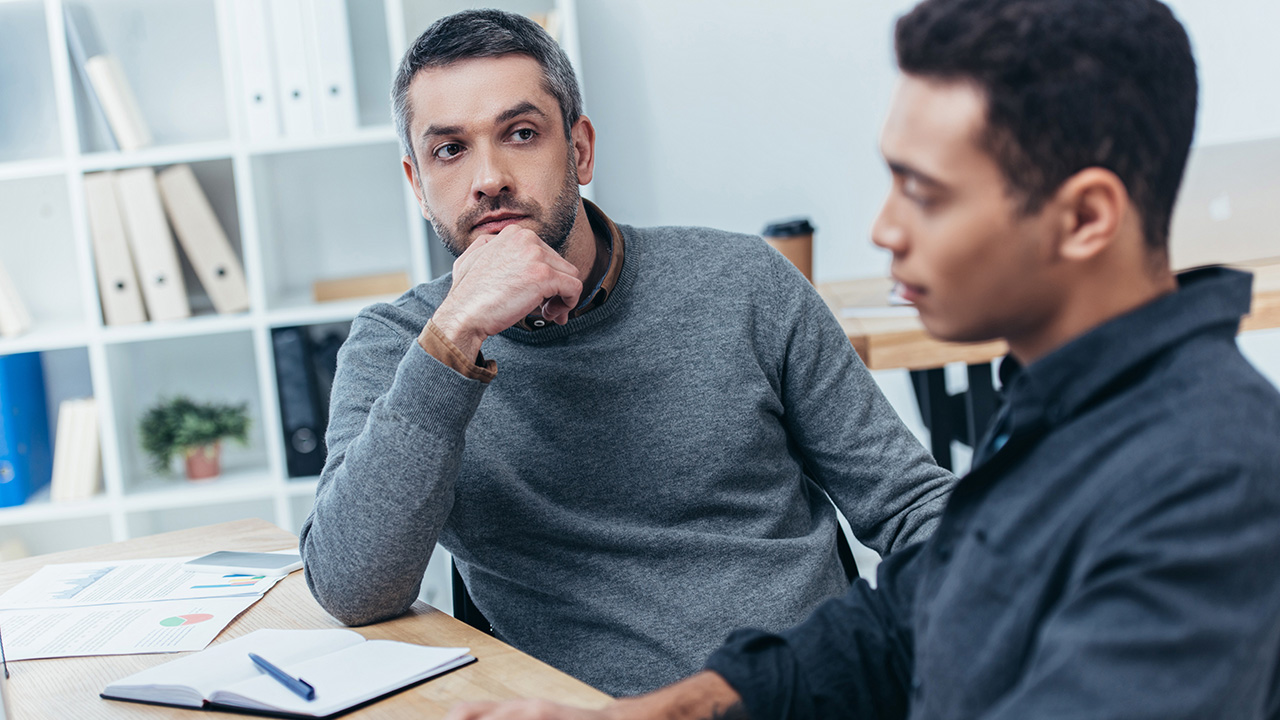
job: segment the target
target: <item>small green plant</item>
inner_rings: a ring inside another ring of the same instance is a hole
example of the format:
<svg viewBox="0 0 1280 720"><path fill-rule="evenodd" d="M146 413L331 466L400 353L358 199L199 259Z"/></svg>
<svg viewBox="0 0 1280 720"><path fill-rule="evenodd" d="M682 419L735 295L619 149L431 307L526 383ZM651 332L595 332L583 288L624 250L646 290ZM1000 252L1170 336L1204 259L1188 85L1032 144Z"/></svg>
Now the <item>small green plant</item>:
<svg viewBox="0 0 1280 720"><path fill-rule="evenodd" d="M144 450L150 457L154 471L165 473L169 472L171 457L182 454L188 449L211 445L225 438L247 445L249 421L247 402L238 405L195 402L184 396L178 396L163 400L145 413L140 422L141 443Z"/></svg>

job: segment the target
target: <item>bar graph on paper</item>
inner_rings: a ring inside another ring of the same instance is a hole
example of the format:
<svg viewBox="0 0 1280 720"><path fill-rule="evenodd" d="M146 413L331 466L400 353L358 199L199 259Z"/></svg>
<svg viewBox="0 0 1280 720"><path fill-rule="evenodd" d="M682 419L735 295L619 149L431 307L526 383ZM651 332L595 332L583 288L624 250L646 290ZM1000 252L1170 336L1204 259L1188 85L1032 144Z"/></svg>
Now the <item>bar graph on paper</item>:
<svg viewBox="0 0 1280 720"><path fill-rule="evenodd" d="M266 577L259 575L255 576L242 574L230 574L222 576L223 583L215 584L199 584L190 586L192 590L205 589L230 588L242 588L251 587Z"/></svg>
<svg viewBox="0 0 1280 720"><path fill-rule="evenodd" d="M102 579L115 570L114 566L86 570L83 574L65 578L61 580L61 588L53 588L50 594L53 599L72 601L82 592Z"/></svg>
<svg viewBox="0 0 1280 720"><path fill-rule="evenodd" d="M215 598L263 594L282 578L276 576L242 573L200 573L188 571L183 565L189 558L166 558L160 559L110 561L105 562L47 565L28 578L0 596L0 609L68 607L204 598Z"/></svg>

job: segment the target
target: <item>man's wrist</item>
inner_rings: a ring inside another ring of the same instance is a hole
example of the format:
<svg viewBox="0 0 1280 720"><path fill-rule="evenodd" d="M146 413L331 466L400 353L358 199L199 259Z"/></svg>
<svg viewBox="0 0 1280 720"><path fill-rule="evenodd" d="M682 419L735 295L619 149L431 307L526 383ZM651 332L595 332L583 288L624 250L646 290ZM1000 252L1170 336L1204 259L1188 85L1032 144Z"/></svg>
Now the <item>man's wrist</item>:
<svg viewBox="0 0 1280 720"><path fill-rule="evenodd" d="M438 311L432 317L430 322L434 325L436 329L466 357L471 358L478 357L484 340L488 337L482 332L470 327L462 320L447 312L442 313ZM425 327L423 333L427 332Z"/></svg>
<svg viewBox="0 0 1280 720"><path fill-rule="evenodd" d="M604 709L602 714L608 720L638 720L642 719L682 720L743 719L748 717L741 703L743 698L718 674L711 671L704 671L648 695L620 700Z"/></svg>
<svg viewBox="0 0 1280 720"><path fill-rule="evenodd" d="M467 355L452 343L442 332L433 319L428 321L418 338L418 345L427 353L443 364L465 377L487 383L493 380L496 375L496 363L492 360L483 359L478 353Z"/></svg>

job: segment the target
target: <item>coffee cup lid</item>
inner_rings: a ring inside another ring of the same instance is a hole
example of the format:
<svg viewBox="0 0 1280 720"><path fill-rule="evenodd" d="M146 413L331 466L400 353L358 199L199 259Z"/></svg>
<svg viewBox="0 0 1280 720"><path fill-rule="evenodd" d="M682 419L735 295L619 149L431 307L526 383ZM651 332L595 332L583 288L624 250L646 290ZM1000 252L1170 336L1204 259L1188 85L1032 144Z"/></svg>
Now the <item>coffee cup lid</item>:
<svg viewBox="0 0 1280 720"><path fill-rule="evenodd" d="M793 237L813 234L815 229L806 216L779 221L768 224L761 234L767 237Z"/></svg>

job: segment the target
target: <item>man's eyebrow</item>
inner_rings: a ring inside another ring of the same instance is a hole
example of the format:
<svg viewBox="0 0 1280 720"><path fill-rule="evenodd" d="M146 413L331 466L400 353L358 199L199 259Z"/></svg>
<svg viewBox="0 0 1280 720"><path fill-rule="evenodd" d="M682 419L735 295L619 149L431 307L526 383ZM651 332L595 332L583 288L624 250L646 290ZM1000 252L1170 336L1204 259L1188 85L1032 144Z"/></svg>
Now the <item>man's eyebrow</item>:
<svg viewBox="0 0 1280 720"><path fill-rule="evenodd" d="M521 116L528 114L536 115L545 119L547 116L543 111L531 102L527 101L523 101L508 109L499 114L494 121L499 124L507 122Z"/></svg>
<svg viewBox="0 0 1280 720"><path fill-rule="evenodd" d="M454 125L448 126L441 126L432 124L422 133L421 138L425 141L431 138L441 136L462 134L463 130L461 126Z"/></svg>
<svg viewBox="0 0 1280 720"><path fill-rule="evenodd" d="M925 184L941 188L945 187L945 183L907 164L897 161L886 159L886 162L893 174L898 176L909 177Z"/></svg>
<svg viewBox="0 0 1280 720"><path fill-rule="evenodd" d="M546 119L546 115L539 107L528 101L523 101L502 112L495 119L495 124L502 124L524 115L534 115ZM426 128L421 137L424 142L434 137L464 134L464 130L461 126L455 125L442 126L433 124Z"/></svg>

